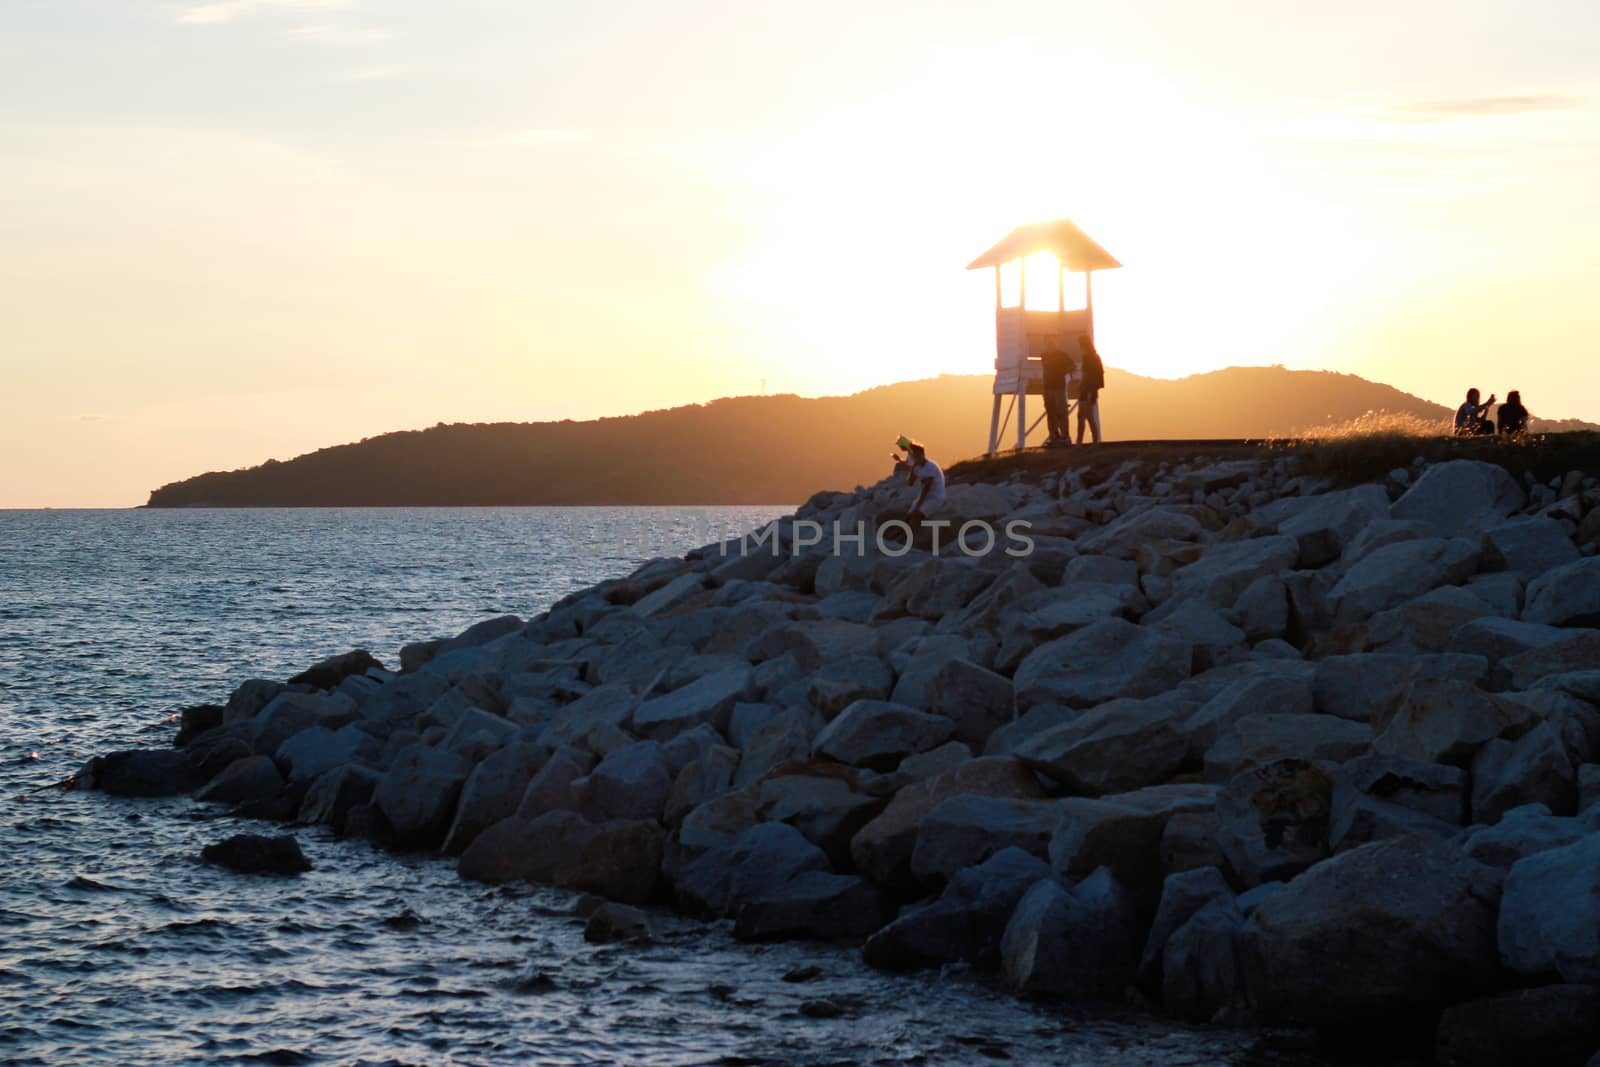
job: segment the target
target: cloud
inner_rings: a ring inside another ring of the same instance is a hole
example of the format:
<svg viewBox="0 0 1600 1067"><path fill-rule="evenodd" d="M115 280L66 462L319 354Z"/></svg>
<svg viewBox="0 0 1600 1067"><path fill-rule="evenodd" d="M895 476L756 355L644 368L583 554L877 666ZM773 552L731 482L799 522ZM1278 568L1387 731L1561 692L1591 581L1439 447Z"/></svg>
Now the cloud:
<svg viewBox="0 0 1600 1067"><path fill-rule="evenodd" d="M1429 123L1450 122L1467 119L1503 117L1581 109L1589 102L1583 97L1564 95L1536 95L1530 94L1453 98L1417 102L1385 110L1376 117L1393 123Z"/></svg>
<svg viewBox="0 0 1600 1067"><path fill-rule="evenodd" d="M255 13L325 11L347 8L353 5L354 0L214 0L206 3L190 4L178 13L177 22L187 24L215 24L226 23Z"/></svg>
<svg viewBox="0 0 1600 1067"><path fill-rule="evenodd" d="M377 44L389 39L391 35L384 30L346 26L335 24L316 24L296 27L287 31L287 35L298 40L321 45L356 47Z"/></svg>

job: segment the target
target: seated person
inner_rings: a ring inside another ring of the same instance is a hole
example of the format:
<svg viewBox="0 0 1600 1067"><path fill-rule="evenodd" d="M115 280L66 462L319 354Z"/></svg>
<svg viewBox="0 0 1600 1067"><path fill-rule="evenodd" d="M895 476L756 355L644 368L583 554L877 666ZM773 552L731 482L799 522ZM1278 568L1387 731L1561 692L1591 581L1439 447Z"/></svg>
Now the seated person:
<svg viewBox="0 0 1600 1067"><path fill-rule="evenodd" d="M1508 393L1506 400L1499 408L1497 415L1499 434L1506 436L1518 436L1526 432L1530 415L1527 409L1522 404L1519 390L1513 390Z"/></svg>
<svg viewBox="0 0 1600 1067"><path fill-rule="evenodd" d="M1493 435L1495 428L1486 416L1487 410L1495 404L1496 398L1492 393L1486 403L1479 403L1480 394L1478 389L1470 388L1466 395L1466 401L1457 410L1454 420L1454 434L1459 436Z"/></svg>

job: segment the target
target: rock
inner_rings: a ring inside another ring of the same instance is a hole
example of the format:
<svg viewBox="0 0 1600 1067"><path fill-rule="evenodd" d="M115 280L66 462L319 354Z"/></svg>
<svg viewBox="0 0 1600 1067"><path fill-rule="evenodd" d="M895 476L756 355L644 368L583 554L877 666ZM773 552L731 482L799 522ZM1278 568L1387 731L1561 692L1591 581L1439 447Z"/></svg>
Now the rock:
<svg viewBox="0 0 1600 1067"><path fill-rule="evenodd" d="M1388 517L1390 507L1387 493L1381 486L1368 484L1315 497L1294 515L1278 525L1278 533L1294 537L1300 549L1295 566L1304 569L1316 568L1338 559L1351 540L1371 522Z"/></svg>
<svg viewBox="0 0 1600 1067"><path fill-rule="evenodd" d="M808 723L806 712L797 708L789 708L778 718L768 723L747 744L734 779L734 786L742 786L761 779L777 768L791 762L803 761L809 756L812 746L811 731L815 727Z"/></svg>
<svg viewBox="0 0 1600 1067"><path fill-rule="evenodd" d="M621 941L646 942L653 940L653 931L646 913L635 907L606 900L588 915L583 936L588 943L607 944Z"/></svg>
<svg viewBox="0 0 1600 1067"><path fill-rule="evenodd" d="M1187 738L1185 748L1187 761L1197 762L1240 721L1253 715L1268 714L1290 717L1308 715L1313 711L1312 684L1306 677L1284 674L1257 674L1244 676L1224 687L1183 720L1182 729Z"/></svg>
<svg viewBox="0 0 1600 1067"><path fill-rule="evenodd" d="M925 884L942 885L962 868L978 864L1003 848L1015 846L1038 856L1048 855L1050 841L1061 813L1055 801L969 795L959 795L939 803L924 818L918 830L910 864L912 875Z"/></svg>
<svg viewBox="0 0 1600 1067"><path fill-rule="evenodd" d="M264 679L250 679L238 686L230 696L224 708L224 723L230 723L251 719L287 688L282 682Z"/></svg>
<svg viewBox="0 0 1600 1067"><path fill-rule="evenodd" d="M859 876L834 874L820 869L799 873L794 879L751 900L738 909L734 934L741 941L755 941L809 938L828 940L860 940L876 930L884 921L884 906L878 890Z"/></svg>
<svg viewBox="0 0 1600 1067"><path fill-rule="evenodd" d="M1114 700L1024 741L1014 753L1025 765L1076 793L1094 795L1122 793L1168 780L1183 764L1188 746L1182 723L1167 700Z"/></svg>
<svg viewBox="0 0 1600 1067"><path fill-rule="evenodd" d="M827 856L790 825L768 822L751 827L728 844L712 847L687 864L676 879L675 890L681 904L691 909L715 915L736 915L745 904L776 892L808 871L828 872Z"/></svg>
<svg viewBox="0 0 1600 1067"><path fill-rule="evenodd" d="M1600 627L1600 557L1590 557L1575 561L1548 571L1532 581L1527 588L1523 621L1569 627Z"/></svg>
<svg viewBox="0 0 1600 1067"><path fill-rule="evenodd" d="M1559 522L1543 516L1529 516L1514 519L1490 528L1483 535L1485 561L1492 567L1521 574L1530 579L1580 559L1578 549Z"/></svg>
<svg viewBox="0 0 1600 1067"><path fill-rule="evenodd" d="M570 811L551 811L531 820L513 816L493 825L478 835L464 851L458 863L458 873L461 878L490 884L523 881L573 887L577 883L583 851L594 838L598 828L580 814Z"/></svg>
<svg viewBox="0 0 1600 1067"><path fill-rule="evenodd" d="M378 773L368 768L357 765L347 764L326 772L313 781L303 798L296 817L298 822L305 824L324 824L332 826L336 831L344 832L348 814L355 807L369 804L379 779Z"/></svg>
<svg viewBox="0 0 1600 1067"><path fill-rule="evenodd" d="M1480 747L1496 737L1516 737L1531 727L1535 714L1528 706L1483 691L1466 682L1454 680L1423 680L1415 680L1409 685L1396 713L1372 744L1376 752L1466 767Z"/></svg>
<svg viewBox="0 0 1600 1067"><path fill-rule="evenodd" d="M1449 844L1427 837L1400 837L1381 841L1341 854L1305 872L1260 904L1245 924L1239 940L1252 999L1266 1018L1334 1027L1409 1028L1431 1024L1433 1012L1443 1006L1490 990L1496 981L1495 913L1500 894L1501 873L1471 860Z"/></svg>
<svg viewBox="0 0 1600 1067"><path fill-rule="evenodd" d="M595 821L614 819L660 819L672 786L672 778L661 745L654 741L640 741L616 750L601 760L578 790L582 810Z"/></svg>
<svg viewBox="0 0 1600 1067"><path fill-rule="evenodd" d="M1162 988L1163 955L1168 939L1203 907L1215 900L1233 901L1234 894L1222 873L1217 867L1204 867L1174 874L1166 878L1162 886L1159 902L1144 945L1137 974L1137 983L1142 989L1157 995Z"/></svg>
<svg viewBox="0 0 1600 1067"><path fill-rule="evenodd" d="M1590 825L1578 818L1553 816L1540 804L1509 812L1492 826L1470 827L1461 840L1461 847L1466 854L1481 863L1508 871L1519 861L1527 856L1572 844L1593 832Z"/></svg>
<svg viewBox="0 0 1600 1067"><path fill-rule="evenodd" d="M1325 715L1281 714L1257 714L1243 717L1234 723L1205 754L1204 777L1209 782L1223 782L1242 770L1289 758L1340 763L1366 754L1372 744L1371 726Z"/></svg>
<svg viewBox="0 0 1600 1067"><path fill-rule="evenodd" d="M725 735L733 705L750 696L751 674L750 670L728 670L705 676L671 693L645 700L634 714L632 719L635 732L645 738L663 742L704 722Z"/></svg>
<svg viewBox="0 0 1600 1067"><path fill-rule="evenodd" d="M784 624L774 631L771 638L773 648L761 650L750 658L758 661L791 654L805 673L813 673L828 663L839 661L857 655L875 655L877 638L875 628L869 625L838 620L813 620ZM766 643L768 639L764 635L761 643Z"/></svg>
<svg viewBox="0 0 1600 1067"><path fill-rule="evenodd" d="M1300 551L1296 539L1287 535L1264 537L1210 546L1198 561L1175 572L1173 579L1173 595L1182 598L1201 598L1221 608L1230 608L1249 585L1260 577L1275 575L1293 568Z"/></svg>
<svg viewBox="0 0 1600 1067"><path fill-rule="evenodd" d="M1459 823L1448 822L1417 810L1345 788L1342 782L1336 787L1329 827L1329 852L1337 853L1375 841L1400 836L1421 834L1444 840L1453 838L1459 829Z"/></svg>
<svg viewBox="0 0 1600 1067"><path fill-rule="evenodd" d="M1372 647L1381 651L1413 654L1444 651L1449 648L1457 630L1475 620L1492 615L1490 606L1465 588L1458 586L1443 586L1372 617L1366 625L1367 638Z"/></svg>
<svg viewBox="0 0 1600 1067"><path fill-rule="evenodd" d="M277 748L274 758L285 768L289 782L309 781L338 766L352 761L363 751L376 754L378 746L376 739L361 729L359 723L351 723L336 730L330 730L323 726L314 726L292 735Z"/></svg>
<svg viewBox="0 0 1600 1067"><path fill-rule="evenodd" d="M1191 664L1190 648L1168 636L1115 618L1108 618L1041 646L1028 655L1017 669L1014 680L1018 710L1025 711L1038 703L1054 703L1086 709L1118 698L1139 698L1163 693L1188 677Z"/></svg>
<svg viewBox="0 0 1600 1067"><path fill-rule="evenodd" d="M460 855L477 835L496 823L516 813L537 763L536 753L528 747L514 745L493 753L473 769L464 783L453 821L444 841L443 850L447 855Z"/></svg>
<svg viewBox="0 0 1600 1067"><path fill-rule="evenodd" d="M962 657L943 662L932 676L928 688L928 711L952 721L954 728L953 738L980 751L994 730L1011 721L1014 703L1012 681Z"/></svg>
<svg viewBox="0 0 1600 1067"><path fill-rule="evenodd" d="M197 792L196 799L202 801L228 803L233 804L270 799L282 792L285 782L271 756L257 755L239 759Z"/></svg>
<svg viewBox="0 0 1600 1067"><path fill-rule="evenodd" d="M1526 503L1526 496L1519 484L1505 469L1493 464L1469 460L1455 460L1432 465L1390 508L1393 519L1419 521L1429 524L1440 538L1474 535L1494 526Z"/></svg>
<svg viewBox="0 0 1600 1067"><path fill-rule="evenodd" d="M1577 791L1576 769L1556 729L1548 722L1542 722L1515 741L1492 739L1481 746L1472 762L1472 822L1484 824L1494 824L1508 811L1526 804L1542 803L1557 815L1569 815L1577 810Z"/></svg>
<svg viewBox="0 0 1600 1067"><path fill-rule="evenodd" d="M657 823L647 820L616 820L599 824L577 855L576 869L569 880L562 883L614 900L635 903L646 902L653 898L659 883L666 838L665 832Z"/></svg>
<svg viewBox="0 0 1600 1067"><path fill-rule="evenodd" d="M1402 700L1411 681L1419 678L1452 679L1470 683L1482 680L1488 668L1487 660L1475 655L1430 655L1416 656L1380 653L1361 653L1330 656L1318 662L1312 680L1314 708L1318 712L1358 722L1370 722L1377 730L1388 724Z"/></svg>
<svg viewBox="0 0 1600 1067"><path fill-rule="evenodd" d="M1335 623L1346 624L1362 622L1379 613L1412 600L1440 586L1460 584L1476 571L1480 560L1478 543L1466 538L1431 538L1399 542L1376 549L1351 566L1327 594Z"/></svg>
<svg viewBox="0 0 1600 1067"><path fill-rule="evenodd" d="M1553 985L1494 994L1449 1007L1440 1016L1435 1047L1436 1060L1444 1067L1495 1067L1510 1063L1535 1063L1552 1067L1583 1067L1600 1042L1600 985Z"/></svg>
<svg viewBox="0 0 1600 1067"><path fill-rule="evenodd" d="M1286 759L1241 772L1226 784L1217 798L1218 842L1232 872L1246 888L1274 880L1288 880L1327 855L1329 826L1332 810L1333 780L1325 770L1304 760Z"/></svg>
<svg viewBox="0 0 1600 1067"><path fill-rule="evenodd" d="M642 597L631 605L632 611L637 615L648 618L658 616L682 604L704 589L704 578L698 573L691 572L679 575L655 590Z"/></svg>
<svg viewBox="0 0 1600 1067"><path fill-rule="evenodd" d="M920 712L908 707L881 700L858 700L849 706L818 735L812 747L814 754L854 766L869 767L876 770L890 770L909 754L928 751L950 738L955 724L943 716Z"/></svg>
<svg viewBox="0 0 1600 1067"><path fill-rule="evenodd" d="M1245 637L1252 642L1284 637L1290 622L1290 608L1287 589L1283 580L1275 575L1264 575L1247 586L1233 605Z"/></svg>
<svg viewBox="0 0 1600 1067"><path fill-rule="evenodd" d="M1214 866L1222 867L1226 862L1217 840L1220 822L1216 812L1212 811L1176 814L1166 823L1159 846L1160 863L1163 876Z"/></svg>
<svg viewBox="0 0 1600 1067"><path fill-rule="evenodd" d="M978 567L974 560L963 557L939 557L917 564L887 588L875 618L886 619L907 615L936 620L947 612L964 608L993 580L992 574Z"/></svg>
<svg viewBox="0 0 1600 1067"><path fill-rule="evenodd" d="M1600 980L1600 834L1591 833L1571 844L1538 852L1515 862L1506 878L1498 924L1500 960L1510 970L1530 978L1557 974L1564 983L1594 983Z"/></svg>
<svg viewBox="0 0 1600 1067"><path fill-rule="evenodd" d="M894 675L886 664L876 656L856 656L826 664L809 678L807 685L807 699L829 720L854 703L865 700L878 701L886 700L895 687Z"/></svg>
<svg viewBox="0 0 1600 1067"><path fill-rule="evenodd" d="M1053 869L1065 879L1081 878L1101 867L1107 868L1132 897L1141 914L1147 915L1154 909L1163 881L1160 846L1167 823L1178 814L1212 812L1216 803L1217 787L1197 784L1178 784L1152 787L1103 799L1068 798L1055 802L1061 817L1050 840L1049 855Z"/></svg>
<svg viewBox="0 0 1600 1067"><path fill-rule="evenodd" d="M1225 619L1220 610L1205 601L1197 600L1170 600L1145 617L1145 623L1190 647L1194 671L1203 671L1243 658L1245 633Z"/></svg>
<svg viewBox="0 0 1600 1067"><path fill-rule="evenodd" d="M1420 521L1387 519L1374 521L1361 530L1347 545L1341 556L1341 562L1347 565L1356 563L1379 548L1404 541L1424 539L1433 535L1433 526Z"/></svg>
<svg viewBox="0 0 1600 1067"><path fill-rule="evenodd" d="M1502 661L1534 649L1542 648L1570 637L1571 631L1551 626L1491 616L1466 621L1451 633L1448 646L1450 651L1481 656L1493 667L1498 667ZM1509 671L1496 671L1493 677L1501 689L1509 679Z"/></svg>
<svg viewBox="0 0 1600 1067"><path fill-rule="evenodd" d="M1348 761L1340 769L1340 788L1349 789L1387 803L1392 803L1458 826L1467 819L1466 773L1460 768L1404 757L1373 754Z"/></svg>
<svg viewBox="0 0 1600 1067"><path fill-rule="evenodd" d="M203 783L194 762L192 749L156 749L152 750L126 750L91 759L78 773L77 778L80 788L95 788L112 795L136 797L165 797L190 792Z"/></svg>
<svg viewBox="0 0 1600 1067"><path fill-rule="evenodd" d="M359 719L361 715L346 701L312 693L285 691L274 698L249 723L252 744L258 753L275 754L285 741L304 730L318 726L333 732Z"/></svg>
<svg viewBox="0 0 1600 1067"><path fill-rule="evenodd" d="M869 822L851 838L850 855L856 868L876 884L903 888L912 882L911 862L919 829L929 812L952 797L972 795L1029 799L1044 795L1032 773L1015 759L999 756L972 760L901 789L883 812Z"/></svg>
<svg viewBox="0 0 1600 1067"><path fill-rule="evenodd" d="M539 770L531 776L520 799L516 812L522 819L531 820L551 810L577 810L580 802L574 783L587 775L594 764L594 757L585 750L564 746L555 751Z"/></svg>
<svg viewBox="0 0 1600 1067"><path fill-rule="evenodd" d="M288 686L308 685L316 689L331 690L340 685L347 677L364 675L370 670L384 671L383 665L366 650L360 649L323 659L304 671L288 679Z"/></svg>
<svg viewBox="0 0 1600 1067"><path fill-rule="evenodd" d="M225 708L214 704L203 704L185 708L180 714L180 728L173 747L182 748L188 745L190 741L204 733L222 726L224 722Z"/></svg>
<svg viewBox="0 0 1600 1067"><path fill-rule="evenodd" d="M295 875L313 869L293 836L269 836L246 833L231 836L222 841L202 848L202 856L206 861L242 873L265 873L283 875Z"/></svg>
<svg viewBox="0 0 1600 1067"><path fill-rule="evenodd" d="M384 815L400 843L430 848L439 846L450 826L458 796L473 765L458 754L417 745L402 752L383 776L374 791L373 804Z"/></svg>
<svg viewBox="0 0 1600 1067"><path fill-rule="evenodd" d="M1086 535L1078 543L1079 550L1086 554L1099 554L1121 559L1133 559L1142 547L1154 541L1196 541L1204 537L1205 529L1197 519L1186 513L1166 508L1156 507L1120 516L1102 528Z"/></svg>
<svg viewBox="0 0 1600 1067"><path fill-rule="evenodd" d="M1050 994L1081 997L1118 997L1134 978L1138 962L1139 925L1132 902L1108 871L1100 870L1071 890L1050 879L1036 883L1021 900L1005 931L1001 951L1003 972L1009 985L1020 993L1033 995Z"/></svg>
<svg viewBox="0 0 1600 1067"><path fill-rule="evenodd" d="M782 822L794 827L825 852L833 864L847 866L850 839L868 822L883 810L886 801L857 791L859 776L853 771L834 764L814 762L791 766L787 771L764 780L757 787L757 815L760 820Z"/></svg>
<svg viewBox="0 0 1600 1067"><path fill-rule="evenodd" d="M733 780L739 765L740 755L737 749L719 745L707 751L701 758L693 760L681 770L674 780L663 817L667 827L676 827L692 809L727 793L733 789Z"/></svg>
<svg viewBox="0 0 1600 1067"><path fill-rule="evenodd" d="M1245 987L1243 966L1239 957L1238 940L1246 917L1232 898L1212 899L1186 921L1166 940L1163 951L1162 982L1162 1005L1169 1014L1196 1022L1209 1021L1220 1012L1238 1004L1244 999Z"/></svg>
<svg viewBox="0 0 1600 1067"><path fill-rule="evenodd" d="M1051 868L1042 859L1013 846L998 851L982 863L957 871L935 903L906 911L869 938L863 948L863 959L871 966L893 970L908 970L964 960L982 968L998 965L1001 937L1021 897L1035 884L1053 878Z"/></svg>
<svg viewBox="0 0 1600 1067"><path fill-rule="evenodd" d="M1509 657L1502 664L1510 676L1512 688L1529 689L1541 680L1552 675L1576 673L1592 669L1594 664L1600 661L1600 632L1592 629L1576 629L1565 639Z"/></svg>

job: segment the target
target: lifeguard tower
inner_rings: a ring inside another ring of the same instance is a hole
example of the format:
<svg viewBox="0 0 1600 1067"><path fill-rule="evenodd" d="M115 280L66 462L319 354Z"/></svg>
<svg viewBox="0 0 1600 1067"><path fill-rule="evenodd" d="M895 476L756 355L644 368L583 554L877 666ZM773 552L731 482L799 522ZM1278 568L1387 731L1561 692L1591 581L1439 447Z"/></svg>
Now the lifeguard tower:
<svg viewBox="0 0 1600 1067"><path fill-rule="evenodd" d="M1077 354L1079 336L1094 337L1092 273L1097 270L1114 269L1122 265L1069 219L1021 225L971 263L968 270L992 267L995 273L996 312L996 359L988 455L997 452L1004 429L1001 419L1001 398L1012 396L1017 420L1017 450L1024 449L1029 431L1026 404L1028 394L1042 394L1042 368L1038 358L1054 344L1070 354ZM1049 252L1057 259L1057 309L1031 310L1027 307L1027 257ZM1016 306L1003 306L1000 268L1011 261L1020 261L1020 293ZM1080 309L1067 310L1066 279L1068 272L1083 275L1084 306Z"/></svg>

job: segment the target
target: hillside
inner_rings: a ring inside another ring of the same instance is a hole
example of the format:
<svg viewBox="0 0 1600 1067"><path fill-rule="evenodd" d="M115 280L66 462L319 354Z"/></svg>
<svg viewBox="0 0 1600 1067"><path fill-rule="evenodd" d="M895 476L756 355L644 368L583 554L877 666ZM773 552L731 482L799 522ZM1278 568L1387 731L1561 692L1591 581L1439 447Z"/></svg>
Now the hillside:
<svg viewBox="0 0 1600 1067"><path fill-rule="evenodd" d="M981 453L987 442L991 377L949 375L876 388L846 397L802 398L791 395L726 398L704 404L582 422L459 424L389 434L243 470L203 474L153 490L148 506L376 506L785 503L804 500L821 487L847 489L882 476L894 437L903 432L926 441L932 458L947 463ZM1447 408L1348 374L1237 367L1173 381L1146 378L1112 369L1100 405L1109 440L1282 437L1377 410L1443 419ZM1032 397L1030 421L1043 409Z"/></svg>

